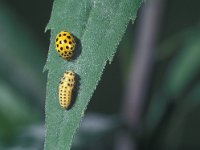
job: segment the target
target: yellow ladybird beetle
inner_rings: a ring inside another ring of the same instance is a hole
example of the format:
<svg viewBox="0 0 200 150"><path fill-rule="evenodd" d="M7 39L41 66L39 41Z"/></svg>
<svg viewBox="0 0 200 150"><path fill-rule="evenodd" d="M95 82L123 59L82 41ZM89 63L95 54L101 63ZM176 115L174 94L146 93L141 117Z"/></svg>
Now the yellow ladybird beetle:
<svg viewBox="0 0 200 150"><path fill-rule="evenodd" d="M60 56L64 59L69 61L72 57L74 52L75 46L76 44L74 38L70 33L65 31L61 31L61 32L57 34L55 41L55 47Z"/></svg>
<svg viewBox="0 0 200 150"><path fill-rule="evenodd" d="M72 92L74 88L75 80L75 73L72 71L66 71L64 74L64 75L61 79L59 86L59 100L60 106L66 109L68 109L69 106L71 102L72 96Z"/></svg>

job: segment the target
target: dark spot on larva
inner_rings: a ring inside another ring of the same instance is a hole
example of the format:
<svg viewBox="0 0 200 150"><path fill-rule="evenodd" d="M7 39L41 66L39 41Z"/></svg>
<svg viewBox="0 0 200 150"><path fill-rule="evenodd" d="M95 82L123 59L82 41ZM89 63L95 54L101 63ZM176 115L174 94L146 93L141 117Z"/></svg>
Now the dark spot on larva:
<svg viewBox="0 0 200 150"><path fill-rule="evenodd" d="M60 47L61 52L63 49L63 47Z"/></svg>
<svg viewBox="0 0 200 150"><path fill-rule="evenodd" d="M58 42L61 44L62 44L62 41Z"/></svg>
<svg viewBox="0 0 200 150"><path fill-rule="evenodd" d="M56 43L58 40L58 38L56 38Z"/></svg>
<svg viewBox="0 0 200 150"><path fill-rule="evenodd" d="M72 75L72 73L69 74Z"/></svg>
<svg viewBox="0 0 200 150"><path fill-rule="evenodd" d="M73 48L75 47L71 47L71 50L75 49Z"/></svg>
<svg viewBox="0 0 200 150"><path fill-rule="evenodd" d="M60 50L57 51L60 52Z"/></svg>
<svg viewBox="0 0 200 150"><path fill-rule="evenodd" d="M66 97L63 98L66 99Z"/></svg>
<svg viewBox="0 0 200 150"><path fill-rule="evenodd" d="M72 55L72 52L68 52L69 55Z"/></svg>
<svg viewBox="0 0 200 150"><path fill-rule="evenodd" d="M67 36L68 39L71 39L71 36Z"/></svg>
<svg viewBox="0 0 200 150"><path fill-rule="evenodd" d="M58 43L56 46L59 47Z"/></svg>
<svg viewBox="0 0 200 150"><path fill-rule="evenodd" d="M65 96L66 96L66 94L62 94Z"/></svg>
<svg viewBox="0 0 200 150"><path fill-rule="evenodd" d="M64 43L67 43L67 40L64 40Z"/></svg>
<svg viewBox="0 0 200 150"><path fill-rule="evenodd" d="M59 34L59 37L61 37L61 34Z"/></svg>
<svg viewBox="0 0 200 150"><path fill-rule="evenodd" d="M67 85L70 86L69 82Z"/></svg>
<svg viewBox="0 0 200 150"><path fill-rule="evenodd" d="M63 104L66 105L66 103Z"/></svg>
<svg viewBox="0 0 200 150"><path fill-rule="evenodd" d="M66 36L66 33L64 33L63 36Z"/></svg>
<svg viewBox="0 0 200 150"><path fill-rule="evenodd" d="M64 92L66 93L66 89Z"/></svg>
<svg viewBox="0 0 200 150"><path fill-rule="evenodd" d="M71 40L70 42L69 40L69 44L72 44Z"/></svg>
<svg viewBox="0 0 200 150"><path fill-rule="evenodd" d="M63 98L61 97L60 97L61 99Z"/></svg>
<svg viewBox="0 0 200 150"><path fill-rule="evenodd" d="M66 49L69 49L69 46L66 46Z"/></svg>
<svg viewBox="0 0 200 150"><path fill-rule="evenodd" d="M69 78L68 81L71 81Z"/></svg>
<svg viewBox="0 0 200 150"><path fill-rule="evenodd" d="M61 53L62 56L65 54Z"/></svg>
<svg viewBox="0 0 200 150"><path fill-rule="evenodd" d="M67 89L67 87L64 88Z"/></svg>
<svg viewBox="0 0 200 150"><path fill-rule="evenodd" d="M67 54L67 51L63 52L66 54Z"/></svg>
<svg viewBox="0 0 200 150"><path fill-rule="evenodd" d="M72 88L73 84L71 84L71 86Z"/></svg>

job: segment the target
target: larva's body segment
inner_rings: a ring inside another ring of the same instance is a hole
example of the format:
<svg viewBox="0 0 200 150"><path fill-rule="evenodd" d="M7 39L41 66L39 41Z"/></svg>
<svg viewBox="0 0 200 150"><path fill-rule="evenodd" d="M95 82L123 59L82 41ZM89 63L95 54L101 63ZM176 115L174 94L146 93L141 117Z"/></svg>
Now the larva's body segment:
<svg viewBox="0 0 200 150"><path fill-rule="evenodd" d="M69 71L65 72L63 77L61 79L59 86L59 100L60 106L66 109L68 108L71 102L73 89L74 89L75 79L75 73L72 72L72 71Z"/></svg>

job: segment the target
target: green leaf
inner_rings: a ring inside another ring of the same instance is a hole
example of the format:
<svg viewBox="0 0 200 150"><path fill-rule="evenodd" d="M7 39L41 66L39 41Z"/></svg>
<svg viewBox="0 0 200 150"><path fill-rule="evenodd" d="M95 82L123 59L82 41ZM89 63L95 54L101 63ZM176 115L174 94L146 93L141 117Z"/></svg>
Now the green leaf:
<svg viewBox="0 0 200 150"><path fill-rule="evenodd" d="M159 134L157 131L157 136L155 141L155 145L161 149L168 149L166 148L173 149L183 149L189 145L190 147L194 147L194 149L199 149L199 135L198 128L200 124L199 116L200 112L200 102L199 97L200 85L197 81L197 85L193 87L191 92L184 98L183 98L181 102L177 103L174 108L170 115L168 113L168 118L165 118L165 123L164 123L160 126L159 127ZM161 104L161 100L160 98L160 102ZM150 121L153 122L153 120Z"/></svg>
<svg viewBox="0 0 200 150"><path fill-rule="evenodd" d="M51 29L51 37L50 50L45 68L48 69L47 96L46 101L46 130L45 149L48 150L54 149L63 150L70 149L72 139L79 124L83 116L89 101L99 81L107 61L111 62L116 51L116 49L125 31L130 19L135 20L137 11L141 4L141 0L87 0L83 1L75 0L55 0L53 6L52 15L49 23L46 29ZM59 106L58 99L58 85L61 77L66 70L73 70L80 78L80 84L77 96L74 104L70 110L64 110ZM73 34L80 41L81 53L75 60L70 61L66 61L59 57L54 48L54 40L57 33L62 30L65 30Z"/></svg>
<svg viewBox="0 0 200 150"><path fill-rule="evenodd" d="M12 87L0 78L0 97L1 101L0 106L0 120L1 118L0 131L1 133L0 138L5 138L5 137L13 135L12 132L15 133L16 133L16 131L28 124L29 124L34 120L36 120L38 114L32 109L27 105L26 100L23 96L14 90L13 87ZM12 113L9 112L12 110Z"/></svg>
<svg viewBox="0 0 200 150"><path fill-rule="evenodd" d="M164 84L164 90L168 92L169 95L174 96L178 96L184 93L184 92L197 76L198 76L200 64L200 60L199 58L200 54L199 45L200 47L199 41L200 43L199 29L198 27L198 30L193 30L186 34L185 35L182 45L184 46L178 51L178 55L173 59L169 66L165 77Z"/></svg>
<svg viewBox="0 0 200 150"><path fill-rule="evenodd" d="M157 89L155 95L154 93L147 110L145 121L146 128L145 129L145 137L150 141L151 138L158 137L158 132L162 132L162 127L164 123L165 125L167 120L165 115L169 115L169 111L176 108L173 106L184 103L185 99L190 101L185 104L183 104L185 108L180 111L186 110L186 106L189 110L190 105L198 105L195 103L199 103L199 89L200 91L199 82L197 88L191 89L196 84L196 81L199 76L200 59L199 58L200 54L199 47L200 45L199 26L195 26L176 34L171 38L167 39L167 42L163 45L167 45L161 48L162 54L160 57L163 62L167 57L170 61L167 67L165 65L165 73L163 76L163 82L161 82L161 88ZM180 120L180 116L175 118ZM172 48L168 51L167 48ZM173 58L169 59L171 56ZM174 133L174 130L171 132ZM164 52L165 50L168 52Z"/></svg>
<svg viewBox="0 0 200 150"><path fill-rule="evenodd" d="M41 74L41 71L45 62L43 58L44 58L44 54L43 50L45 49L41 42L38 38L33 32L33 31L28 28L20 17L6 4L2 3L0 6L0 20L1 24L0 29L1 32L0 37L0 73L1 71L0 77L4 78L4 80L8 81L10 85L16 89L20 93L27 96L29 103L32 99L35 104L39 105L41 104L41 100L44 96L45 82L45 76Z"/></svg>

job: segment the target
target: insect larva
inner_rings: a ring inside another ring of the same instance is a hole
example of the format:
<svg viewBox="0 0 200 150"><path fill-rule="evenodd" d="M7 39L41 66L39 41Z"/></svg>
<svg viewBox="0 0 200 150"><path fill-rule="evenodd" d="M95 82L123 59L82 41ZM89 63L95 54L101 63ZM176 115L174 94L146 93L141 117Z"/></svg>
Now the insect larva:
<svg viewBox="0 0 200 150"><path fill-rule="evenodd" d="M64 74L64 75L61 79L59 86L59 100L60 106L66 109L68 108L71 102L73 89L74 89L75 79L75 73L72 71L66 71Z"/></svg>

